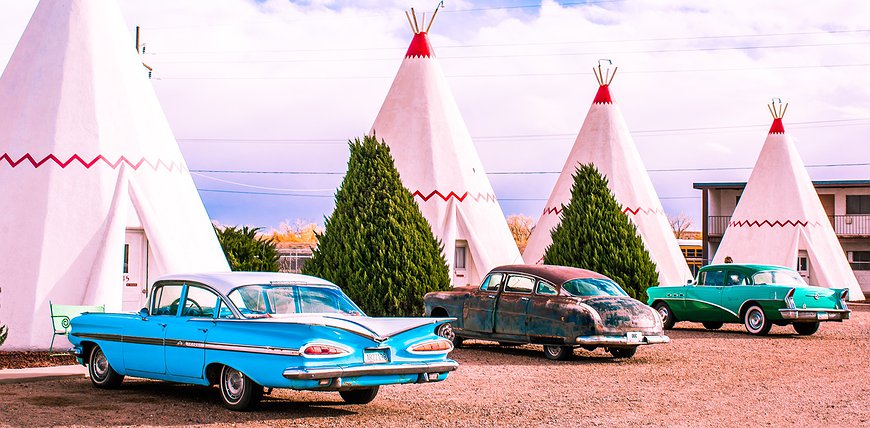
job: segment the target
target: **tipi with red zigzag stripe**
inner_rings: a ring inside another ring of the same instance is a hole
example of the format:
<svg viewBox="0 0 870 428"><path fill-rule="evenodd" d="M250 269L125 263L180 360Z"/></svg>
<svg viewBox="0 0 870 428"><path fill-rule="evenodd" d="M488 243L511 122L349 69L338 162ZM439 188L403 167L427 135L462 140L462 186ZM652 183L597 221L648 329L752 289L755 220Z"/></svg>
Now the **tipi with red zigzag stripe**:
<svg viewBox="0 0 870 428"><path fill-rule="evenodd" d="M561 173L523 253L524 260L528 263L541 263L545 252L552 242L551 231L560 223L562 206L569 204L576 170L579 165L593 163L608 180L610 189L636 227L658 271L660 285L683 285L692 277L691 273L678 245L660 201L651 182L620 109L612 100L609 88L616 71L611 74L609 66L604 70L599 63L598 69L593 69L599 84L599 88Z"/></svg>
<svg viewBox="0 0 870 428"><path fill-rule="evenodd" d="M454 286L477 284L490 269L500 265L515 263L521 260L520 255L471 138L429 41L427 31L421 31L422 26L417 25L416 15L408 16L414 37L371 130L374 135L388 144L404 185L412 192L423 214L430 224L434 233L444 244L444 254L453 273L452 280Z"/></svg>
<svg viewBox="0 0 870 428"><path fill-rule="evenodd" d="M799 255L805 253L808 260L809 284L830 288L849 288L849 300L863 300L864 296L806 169L790 135L786 133L782 120L788 104L772 102L769 106L773 118L773 123L748 181L713 259L713 263L722 263L728 256L736 263L762 263L796 268Z"/></svg>
<svg viewBox="0 0 870 428"><path fill-rule="evenodd" d="M225 271L230 270L176 141L151 86L119 7L111 0L42 0L38 5L0 80L0 263L0 319L10 327L5 349L48 348L52 338L49 303L69 305L105 305L106 311L137 310L144 306L147 282L162 274L184 271Z"/></svg>

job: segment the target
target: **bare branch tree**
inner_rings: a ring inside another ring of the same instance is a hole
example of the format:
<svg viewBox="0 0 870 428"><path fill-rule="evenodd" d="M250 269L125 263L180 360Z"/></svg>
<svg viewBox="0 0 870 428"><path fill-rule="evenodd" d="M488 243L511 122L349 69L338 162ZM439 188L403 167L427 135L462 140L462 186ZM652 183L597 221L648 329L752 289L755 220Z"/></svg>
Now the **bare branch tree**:
<svg viewBox="0 0 870 428"><path fill-rule="evenodd" d="M524 251L531 233L534 223L533 219L531 217L521 214L511 215L507 217L507 222L512 235L521 253Z"/></svg>
<svg viewBox="0 0 870 428"><path fill-rule="evenodd" d="M674 216L668 216L669 222L674 234L677 239L688 239L689 237L687 233L689 229L693 226L693 222L691 218L687 215L683 213L679 213L678 215Z"/></svg>

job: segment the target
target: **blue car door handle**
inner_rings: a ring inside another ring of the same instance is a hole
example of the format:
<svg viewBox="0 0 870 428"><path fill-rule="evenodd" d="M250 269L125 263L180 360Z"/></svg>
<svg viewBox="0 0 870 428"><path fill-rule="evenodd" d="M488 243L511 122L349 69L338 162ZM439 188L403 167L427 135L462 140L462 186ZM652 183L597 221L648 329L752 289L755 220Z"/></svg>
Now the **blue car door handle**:
<svg viewBox="0 0 870 428"><path fill-rule="evenodd" d="M198 328L198 330L204 333L206 333L208 330L208 328Z"/></svg>
<svg viewBox="0 0 870 428"><path fill-rule="evenodd" d="M164 323L156 323L163 328L167 327L166 326L166 324Z"/></svg>

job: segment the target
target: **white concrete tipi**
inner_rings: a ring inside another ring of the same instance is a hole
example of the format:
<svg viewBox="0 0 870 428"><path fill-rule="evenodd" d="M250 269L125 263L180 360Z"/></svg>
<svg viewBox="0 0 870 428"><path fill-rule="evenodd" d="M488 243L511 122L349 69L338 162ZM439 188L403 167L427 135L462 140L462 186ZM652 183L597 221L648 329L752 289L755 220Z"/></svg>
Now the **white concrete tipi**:
<svg viewBox="0 0 870 428"><path fill-rule="evenodd" d="M410 190L437 238L442 239L446 258L453 274L452 281L455 286L477 284L489 270L499 265L517 263L521 258L473 143L425 31L421 31L415 19L408 17L415 35L371 130L374 135L388 144L404 185Z"/></svg>
<svg viewBox="0 0 870 428"><path fill-rule="evenodd" d="M111 0L41 0L0 80L0 248L0 320L10 327L5 348L47 348L52 336L48 303L75 305L105 305L107 311L136 310L143 306L147 282L164 273L183 271L225 271L229 268L176 141L151 86L119 7Z"/></svg>
<svg viewBox="0 0 870 428"><path fill-rule="evenodd" d="M612 100L609 88L616 71L611 74L609 67L604 71L599 63L598 69L593 69L599 84L599 88L571 151L541 216L530 237L523 256L527 263L542 263L544 254L552 242L551 232L560 223L562 207L570 202L573 177L579 165L591 163L608 179L610 189L636 227L657 269L660 285L683 285L693 277L678 245L669 222L645 168L620 109Z"/></svg>
<svg viewBox="0 0 870 428"><path fill-rule="evenodd" d="M822 204L790 135L786 133L782 121L788 104L774 103L768 105L774 120L749 179L713 259L713 263L722 263L727 256L737 263L761 263L795 267L801 254L809 259L809 284L832 288L849 288L849 300L863 300L864 296Z"/></svg>

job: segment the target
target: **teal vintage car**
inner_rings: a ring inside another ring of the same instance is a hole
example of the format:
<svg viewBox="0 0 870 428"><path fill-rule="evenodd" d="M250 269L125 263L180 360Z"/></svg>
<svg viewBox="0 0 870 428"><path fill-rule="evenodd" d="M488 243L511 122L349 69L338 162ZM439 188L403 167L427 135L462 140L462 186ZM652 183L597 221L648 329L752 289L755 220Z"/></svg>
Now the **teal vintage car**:
<svg viewBox="0 0 870 428"><path fill-rule="evenodd" d="M850 312L847 307L848 290L809 286L795 270L783 266L752 264L730 264L709 265L701 268L695 280L684 286L668 286L647 288L648 304L657 310L662 318L665 329L670 329L679 321L701 322L708 329L715 330L727 323L743 323L749 334L766 335L773 325L791 325L799 335L813 335L824 320L840 322L849 318Z"/></svg>

